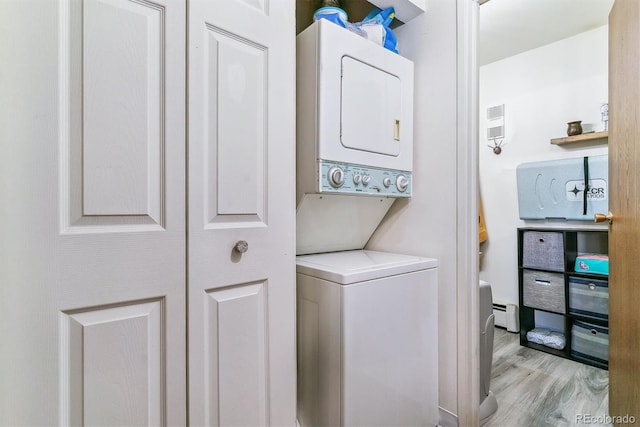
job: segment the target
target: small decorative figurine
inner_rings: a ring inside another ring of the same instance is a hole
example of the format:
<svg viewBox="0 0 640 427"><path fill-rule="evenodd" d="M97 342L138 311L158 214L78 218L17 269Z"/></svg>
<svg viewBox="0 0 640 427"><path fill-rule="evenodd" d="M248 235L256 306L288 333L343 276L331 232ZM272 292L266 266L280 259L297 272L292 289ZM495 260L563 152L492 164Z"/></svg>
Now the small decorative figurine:
<svg viewBox="0 0 640 427"><path fill-rule="evenodd" d="M604 125L603 131L607 131L608 129L608 103L602 103L601 106L600 111L601 115L601 119Z"/></svg>

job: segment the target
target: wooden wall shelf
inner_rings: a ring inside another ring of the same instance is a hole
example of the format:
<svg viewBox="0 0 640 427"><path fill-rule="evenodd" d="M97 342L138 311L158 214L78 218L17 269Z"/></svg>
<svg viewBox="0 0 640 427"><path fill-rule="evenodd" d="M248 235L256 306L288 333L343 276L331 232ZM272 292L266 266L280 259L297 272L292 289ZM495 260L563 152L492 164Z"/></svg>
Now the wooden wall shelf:
<svg viewBox="0 0 640 427"><path fill-rule="evenodd" d="M601 132L597 132L578 135L559 138L551 139L551 144L558 145L562 145L575 143L586 142L594 142L598 141L606 144L608 140L608 131L603 131Z"/></svg>

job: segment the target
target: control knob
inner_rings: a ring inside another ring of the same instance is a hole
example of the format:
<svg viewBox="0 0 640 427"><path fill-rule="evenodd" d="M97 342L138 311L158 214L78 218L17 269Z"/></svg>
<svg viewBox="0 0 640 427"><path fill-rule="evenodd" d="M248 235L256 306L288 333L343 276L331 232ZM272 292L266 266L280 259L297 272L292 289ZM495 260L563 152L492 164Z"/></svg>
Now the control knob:
<svg viewBox="0 0 640 427"><path fill-rule="evenodd" d="M328 180L331 186L335 188L338 188L342 186L344 182L344 173L342 169L338 167L334 167L329 170L328 175Z"/></svg>
<svg viewBox="0 0 640 427"><path fill-rule="evenodd" d="M357 174L353 176L353 180L354 184L358 185L361 181L362 180L362 176L358 174Z"/></svg>
<svg viewBox="0 0 640 427"><path fill-rule="evenodd" d="M383 181L383 185L387 188L391 186L392 181L391 178L387 177L385 177Z"/></svg>
<svg viewBox="0 0 640 427"><path fill-rule="evenodd" d="M362 177L362 181L363 185L367 186L370 182L371 180L371 176L367 175L365 175Z"/></svg>
<svg viewBox="0 0 640 427"><path fill-rule="evenodd" d="M402 192L406 191L407 187L408 187L409 181L404 175L398 175L396 181L396 187L398 191Z"/></svg>

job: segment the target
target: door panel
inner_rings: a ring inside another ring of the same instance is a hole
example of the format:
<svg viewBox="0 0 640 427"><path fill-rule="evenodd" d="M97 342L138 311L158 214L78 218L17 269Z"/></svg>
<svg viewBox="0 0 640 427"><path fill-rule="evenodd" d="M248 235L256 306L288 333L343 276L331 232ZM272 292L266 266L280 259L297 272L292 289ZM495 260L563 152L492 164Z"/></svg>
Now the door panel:
<svg viewBox="0 0 640 427"><path fill-rule="evenodd" d="M195 1L189 7L189 369L189 422L194 425L295 425L295 162L294 158L295 82L295 5L293 1ZM248 242L248 251L241 253L233 248L241 240Z"/></svg>
<svg viewBox="0 0 640 427"><path fill-rule="evenodd" d="M173 20L167 20L167 9L161 5L142 1L122 0L60 0L60 65L66 72L61 75L60 109L61 121L61 169L64 228L72 232L75 226L107 226L101 232L107 232L124 225L146 225L147 229L161 230L166 218L164 212L166 172L165 168L167 116L167 95L176 96L167 91L167 48L172 47L163 42Z"/></svg>
<svg viewBox="0 0 640 427"><path fill-rule="evenodd" d="M61 424L66 425L160 425L163 417L164 375L165 370L162 338L165 321L162 314L163 300L137 302L130 305L92 309L87 311L62 314L60 327L62 340L61 347L61 366L66 375L61 375L62 399L66 404L62 409Z"/></svg>
<svg viewBox="0 0 640 427"><path fill-rule="evenodd" d="M637 145L640 140L640 110L636 107L640 98L640 88L637 77L640 71L640 29L637 24L640 20L640 3L635 0L616 0L609 17L609 157L610 209L614 217L609 236L610 273L609 278L609 413L613 416L630 415L640 420L640 357L640 314L637 303L640 299L639 275L637 267L637 246L640 241L640 171L640 152Z"/></svg>
<svg viewBox="0 0 640 427"><path fill-rule="evenodd" d="M209 201L209 222L264 221L265 193L265 144L267 140L266 127L267 107L265 103L267 99L267 53L265 47L231 34L220 28L207 25L205 72L209 92L204 101L204 107L207 112L208 125L205 142L208 178L205 191Z"/></svg>
<svg viewBox="0 0 640 427"><path fill-rule="evenodd" d="M0 176L0 330L3 345L0 354L0 425L184 425L186 421L186 335L185 288L186 284L185 169L185 60L186 12L184 2L171 0L56 0L0 2L0 26L14 43L2 46L0 60L5 64L0 98L14 100L9 111L3 102L1 113Z"/></svg>
<svg viewBox="0 0 640 427"><path fill-rule="evenodd" d="M251 426L268 425L267 412L266 367L268 362L266 353L267 339L266 332L267 328L266 283L262 282L217 289L207 292L208 300L205 329L209 357L205 375L208 381L208 387L204 401L208 403L206 425L215 425L218 421L211 417L217 414L221 425L240 425ZM243 381L237 381L239 375L243 377Z"/></svg>
<svg viewBox="0 0 640 427"><path fill-rule="evenodd" d="M151 3L117 0L107 2L96 0L85 0L82 4L82 16L72 16L71 26L82 28L82 50L80 59L76 57L80 52L72 52L75 66L81 65L81 78L76 83L82 84L82 100L74 100L82 115L83 215L147 215L157 220L161 209L161 202L162 106L162 90L164 86L162 66L164 26L163 21L163 8Z"/></svg>

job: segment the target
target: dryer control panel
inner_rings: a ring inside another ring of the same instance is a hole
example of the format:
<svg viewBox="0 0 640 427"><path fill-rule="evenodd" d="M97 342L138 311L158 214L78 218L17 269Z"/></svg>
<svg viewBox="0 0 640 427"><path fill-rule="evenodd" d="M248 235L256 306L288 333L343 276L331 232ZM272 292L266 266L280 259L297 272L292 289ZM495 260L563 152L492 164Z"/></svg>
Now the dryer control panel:
<svg viewBox="0 0 640 427"><path fill-rule="evenodd" d="M331 193L397 197L411 197L412 183L412 172L380 168L340 162L320 161L319 168L319 191Z"/></svg>

